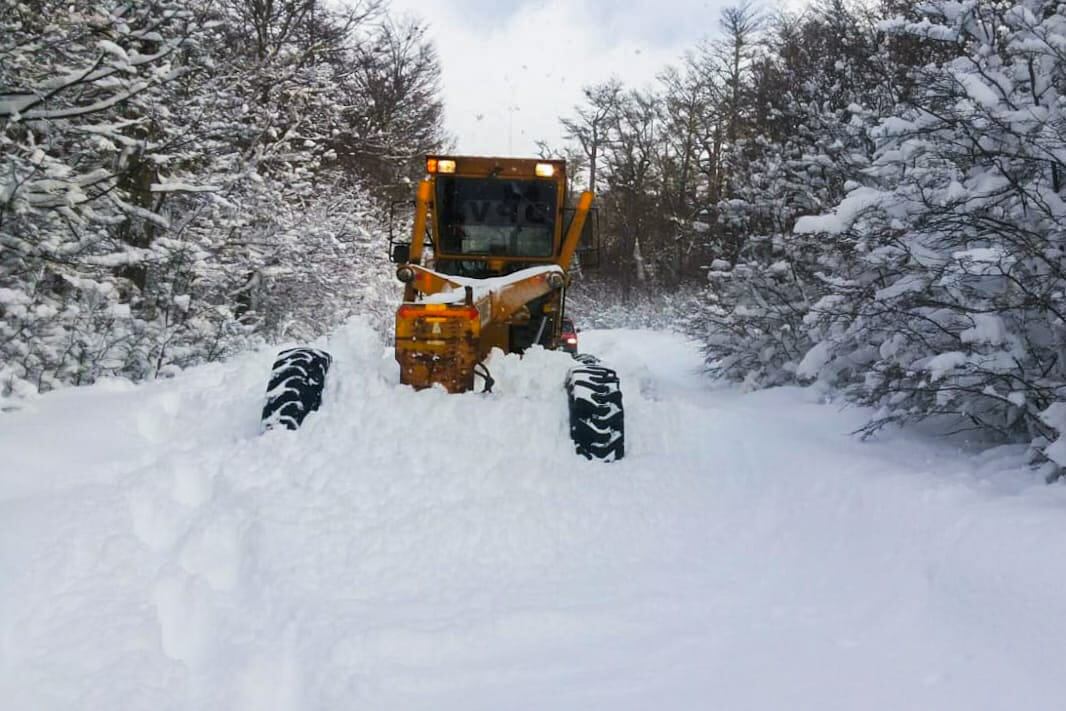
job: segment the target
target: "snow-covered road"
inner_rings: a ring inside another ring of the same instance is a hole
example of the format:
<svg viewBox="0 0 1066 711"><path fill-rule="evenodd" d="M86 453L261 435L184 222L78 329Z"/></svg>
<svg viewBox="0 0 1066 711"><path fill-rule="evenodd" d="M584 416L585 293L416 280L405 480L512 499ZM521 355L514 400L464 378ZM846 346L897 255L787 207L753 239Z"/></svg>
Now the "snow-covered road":
<svg viewBox="0 0 1066 711"><path fill-rule="evenodd" d="M626 405L628 458L611 466L579 460L570 452L562 381L571 361L562 354L540 352L494 360L495 394L455 396L400 387L391 355L369 328L355 321L326 345L336 358L325 405L299 432L256 433L272 352L255 353L141 387L115 382L51 394L0 418L0 703L4 710L95 709L197 710L474 709L1060 709L1066 707L1066 677L1059 666L1066 647L1066 491L1041 486L1019 471L1002 471L1018 453L978 457L911 433L862 444L846 434L863 422L863 413L819 404L813 391L783 389L746 395L707 383L694 345L665 332L583 332L583 346L620 370Z"/></svg>

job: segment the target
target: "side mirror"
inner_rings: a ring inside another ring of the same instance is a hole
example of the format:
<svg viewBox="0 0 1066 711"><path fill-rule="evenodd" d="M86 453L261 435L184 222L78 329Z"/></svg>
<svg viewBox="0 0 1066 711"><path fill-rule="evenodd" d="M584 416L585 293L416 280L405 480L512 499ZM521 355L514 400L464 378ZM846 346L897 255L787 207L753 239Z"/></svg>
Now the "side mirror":
<svg viewBox="0 0 1066 711"><path fill-rule="evenodd" d="M404 262L408 261L409 251L409 245L406 245L408 252L404 253L400 253L403 258L402 260L397 260L397 255L396 248L404 245L397 243L396 228L396 207L401 206L414 205L413 200L395 200L390 203L389 210L388 245L389 243L388 256L391 262L396 262L400 261Z"/></svg>
<svg viewBox="0 0 1066 711"><path fill-rule="evenodd" d="M391 262L396 263L408 263L410 256L410 244L406 243L398 243L393 245L392 251L390 257Z"/></svg>

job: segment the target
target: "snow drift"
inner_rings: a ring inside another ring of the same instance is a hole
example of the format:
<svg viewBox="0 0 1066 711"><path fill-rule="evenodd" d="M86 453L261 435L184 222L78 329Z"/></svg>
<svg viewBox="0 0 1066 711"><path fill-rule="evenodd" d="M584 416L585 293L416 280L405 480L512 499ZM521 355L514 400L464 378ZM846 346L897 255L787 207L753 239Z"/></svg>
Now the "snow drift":
<svg viewBox="0 0 1066 711"><path fill-rule="evenodd" d="M325 343L336 359L323 407L297 432L257 432L271 352L253 353L140 387L117 381L50 394L0 418L0 694L5 709L464 709L827 709L1047 709L1059 706L1066 684L1054 653L1066 638L1062 525L1066 496L1002 471L1016 452L980 459L910 435L863 445L846 436L865 416L821 406L810 391L783 389L747 395L711 387L699 376L700 356L693 345L671 334L618 331L582 333L583 345L619 368L626 400L628 457L609 466L582 460L571 451L563 380L572 360L543 350L490 362L498 386L492 395L413 391L398 385L392 356L366 324L356 321Z"/></svg>

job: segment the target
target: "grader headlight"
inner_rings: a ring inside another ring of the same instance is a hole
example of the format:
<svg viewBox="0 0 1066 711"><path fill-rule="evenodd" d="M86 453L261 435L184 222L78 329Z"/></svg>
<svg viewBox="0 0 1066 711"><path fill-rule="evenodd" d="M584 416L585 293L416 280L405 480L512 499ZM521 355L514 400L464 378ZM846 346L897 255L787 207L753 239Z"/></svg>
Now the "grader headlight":
<svg viewBox="0 0 1066 711"><path fill-rule="evenodd" d="M535 175L539 177L549 178L554 176L555 170L555 165L548 163L537 163L535 167Z"/></svg>

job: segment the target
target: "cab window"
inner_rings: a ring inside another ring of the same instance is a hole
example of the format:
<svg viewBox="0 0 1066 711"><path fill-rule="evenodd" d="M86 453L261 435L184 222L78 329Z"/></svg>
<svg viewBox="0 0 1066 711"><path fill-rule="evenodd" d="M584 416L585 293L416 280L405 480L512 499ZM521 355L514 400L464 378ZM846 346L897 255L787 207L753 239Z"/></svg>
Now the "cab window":
<svg viewBox="0 0 1066 711"><path fill-rule="evenodd" d="M554 222L556 213L556 184L549 180L513 180L493 178L472 178L449 176L437 176L436 217L444 254L515 257L549 257L553 255Z"/></svg>

